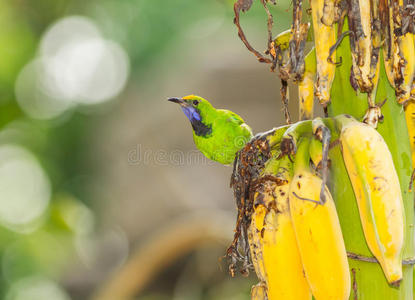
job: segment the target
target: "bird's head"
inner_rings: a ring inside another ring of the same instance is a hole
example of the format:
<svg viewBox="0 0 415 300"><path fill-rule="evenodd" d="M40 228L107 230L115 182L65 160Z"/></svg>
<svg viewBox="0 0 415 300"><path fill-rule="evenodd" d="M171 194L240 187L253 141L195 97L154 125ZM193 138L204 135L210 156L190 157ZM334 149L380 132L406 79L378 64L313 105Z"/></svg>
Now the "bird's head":
<svg viewBox="0 0 415 300"><path fill-rule="evenodd" d="M206 136L211 134L212 130L211 126L209 123L209 117L213 117L212 115L216 111L208 101L198 96L190 95L182 98L169 98L168 100L175 103L180 104L181 108L192 125L194 131L196 135L201 136Z"/></svg>

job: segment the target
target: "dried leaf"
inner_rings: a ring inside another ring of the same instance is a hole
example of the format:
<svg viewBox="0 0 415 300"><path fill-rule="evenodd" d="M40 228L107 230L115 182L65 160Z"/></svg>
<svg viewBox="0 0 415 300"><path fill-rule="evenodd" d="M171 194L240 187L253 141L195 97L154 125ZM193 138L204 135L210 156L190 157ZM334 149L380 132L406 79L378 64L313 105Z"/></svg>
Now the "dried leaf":
<svg viewBox="0 0 415 300"><path fill-rule="evenodd" d="M238 6L238 9L243 11L244 12L248 11L251 7L253 3L253 0L238 0L235 4L235 6Z"/></svg>

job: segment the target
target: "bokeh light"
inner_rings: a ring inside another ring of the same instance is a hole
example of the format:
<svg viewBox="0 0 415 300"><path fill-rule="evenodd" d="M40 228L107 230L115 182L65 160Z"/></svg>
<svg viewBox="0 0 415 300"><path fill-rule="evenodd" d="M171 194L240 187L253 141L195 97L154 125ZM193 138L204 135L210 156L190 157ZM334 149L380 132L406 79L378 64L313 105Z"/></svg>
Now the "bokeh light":
<svg viewBox="0 0 415 300"><path fill-rule="evenodd" d="M17 100L24 112L33 118L40 119L51 119L60 115L75 104L98 104L112 99L120 93L126 84L129 73L129 60L128 56L121 46L115 42L104 38L93 21L85 17L71 16L60 20L49 28L42 38L39 50L39 56L25 66L19 74L15 87Z"/></svg>
<svg viewBox="0 0 415 300"><path fill-rule="evenodd" d="M15 283L10 290L6 297L6 300L70 300L69 297L59 285L52 281L45 278L37 277L30 277L21 280Z"/></svg>
<svg viewBox="0 0 415 300"><path fill-rule="evenodd" d="M47 58L37 58L28 63L20 72L16 81L15 86L16 99L22 110L29 116L35 119L51 119L60 115L68 109L73 104L54 92L54 90L50 88L52 82L55 82L55 78L46 67L53 64L52 62L46 62Z"/></svg>
<svg viewBox="0 0 415 300"><path fill-rule="evenodd" d="M30 152L19 146L9 144L0 146L0 223L12 230L20 232L27 232L32 231L37 228L38 222L41 217L44 213L49 203L51 192L51 187L49 179L47 175L35 157Z"/></svg>

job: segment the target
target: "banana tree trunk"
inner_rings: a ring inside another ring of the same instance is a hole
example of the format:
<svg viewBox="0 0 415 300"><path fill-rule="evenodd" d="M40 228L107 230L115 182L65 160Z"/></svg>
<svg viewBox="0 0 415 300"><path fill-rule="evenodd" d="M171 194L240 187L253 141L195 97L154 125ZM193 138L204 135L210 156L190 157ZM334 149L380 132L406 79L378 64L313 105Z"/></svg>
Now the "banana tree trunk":
<svg viewBox="0 0 415 300"><path fill-rule="evenodd" d="M364 237L353 189L345 168L339 144L330 149L331 166L331 173L330 188L335 201L343 233L345 243L349 256L349 262L352 284L352 292L349 299L386 299L391 300L398 299L413 300L413 266L409 261L415 256L414 249L414 193L409 191L409 184L412 171L411 154L406 123L403 108L396 102L395 91L388 81L383 64L382 53L380 58L380 77L376 97L377 103L387 100L381 109L385 120L378 125L378 130L385 140L391 152L399 178L404 202L406 223L405 234L406 238L403 255L404 262L403 273L403 279L399 287L394 287L388 284L379 263L373 262L373 256L369 250ZM367 99L367 94L354 91L350 83L350 72L352 64L349 37L345 37L340 46L336 51L337 61L342 60L342 64L337 67L335 77L331 91L331 102L328 106L328 115L332 116L347 113L361 120L368 108ZM334 136L333 140L338 137Z"/></svg>

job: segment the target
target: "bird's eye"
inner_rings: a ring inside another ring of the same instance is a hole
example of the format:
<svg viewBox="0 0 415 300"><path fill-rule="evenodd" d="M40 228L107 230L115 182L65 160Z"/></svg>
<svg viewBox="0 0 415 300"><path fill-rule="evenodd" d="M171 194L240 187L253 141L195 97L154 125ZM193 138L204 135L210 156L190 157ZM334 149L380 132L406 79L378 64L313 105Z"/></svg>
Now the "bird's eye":
<svg viewBox="0 0 415 300"><path fill-rule="evenodd" d="M199 102L198 100L193 100L193 105L196 106L200 103Z"/></svg>

